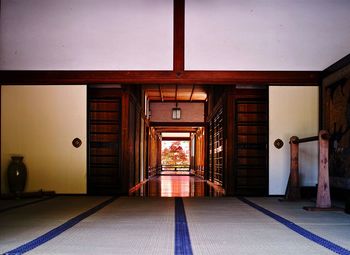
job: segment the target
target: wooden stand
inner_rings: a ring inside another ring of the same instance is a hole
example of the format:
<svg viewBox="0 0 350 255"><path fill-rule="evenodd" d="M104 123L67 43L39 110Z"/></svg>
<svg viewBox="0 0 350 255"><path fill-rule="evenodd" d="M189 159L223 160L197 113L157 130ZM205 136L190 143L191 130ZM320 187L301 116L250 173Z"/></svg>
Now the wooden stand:
<svg viewBox="0 0 350 255"><path fill-rule="evenodd" d="M298 155L299 149L299 138L296 136L294 136L290 138L290 149L291 153L290 162L290 174L288 182L285 200L290 201L294 201L299 200L301 196L300 196L299 175L299 159Z"/></svg>
<svg viewBox="0 0 350 255"><path fill-rule="evenodd" d="M327 132L323 130L321 130L319 136L319 166L318 181L317 198L316 207L319 208L330 208L331 206L330 192L329 185L328 159L328 148L329 144L328 141L329 137Z"/></svg>
<svg viewBox="0 0 350 255"><path fill-rule="evenodd" d="M321 130L318 136L309 137L300 139L296 136L290 137L290 149L291 153L290 162L290 174L287 187L284 201L295 201L300 199L299 174L299 161L298 163L299 144L301 143L313 141L319 141L319 160L318 181L317 196L316 207L304 207L305 210L314 211L318 211L343 210L338 208L332 207L330 195L329 176L328 164L329 160L329 134L326 130Z"/></svg>
<svg viewBox="0 0 350 255"><path fill-rule="evenodd" d="M321 130L319 133L319 162L318 181L317 194L316 207L304 207L305 210L312 211L338 211L344 209L332 207L330 195L329 174L329 169L328 165L329 159L329 135L327 131Z"/></svg>

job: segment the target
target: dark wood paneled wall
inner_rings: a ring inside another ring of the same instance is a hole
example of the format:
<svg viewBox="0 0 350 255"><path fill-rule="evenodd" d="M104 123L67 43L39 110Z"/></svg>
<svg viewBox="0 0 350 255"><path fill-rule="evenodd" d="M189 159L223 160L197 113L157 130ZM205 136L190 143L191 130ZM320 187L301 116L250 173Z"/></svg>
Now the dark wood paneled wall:
<svg viewBox="0 0 350 255"><path fill-rule="evenodd" d="M122 192L121 184L122 180L121 176L122 174L121 152L122 140L122 91L114 89L88 89L87 109L88 119L87 129L88 131L88 159L87 186L88 194L99 195L103 195L118 194Z"/></svg>
<svg viewBox="0 0 350 255"><path fill-rule="evenodd" d="M234 161L235 195L244 195L265 196L268 192L268 156L268 116L267 93L264 95L258 95L236 98L234 107L235 115L235 125L230 129L234 129L234 148L235 154L233 155Z"/></svg>
<svg viewBox="0 0 350 255"><path fill-rule="evenodd" d="M141 111L140 107L136 107L136 111L135 116L136 120L135 133L135 158L134 156L135 164L135 179L134 181L135 185L136 185L142 181L141 178L141 170L142 172L141 165L141 156L140 152L141 142Z"/></svg>
<svg viewBox="0 0 350 255"><path fill-rule="evenodd" d="M227 194L236 195L251 195L260 196L267 195L268 187L268 147L267 143L268 139L268 112L267 108L268 100L267 88L263 89L233 89L228 93L227 100L227 112L228 116L226 126L227 141L226 168L226 187Z"/></svg>
<svg viewBox="0 0 350 255"><path fill-rule="evenodd" d="M130 95L129 100L129 130L128 128L129 136L128 142L129 154L129 168L126 170L129 171L129 188L130 188L140 183L140 138L141 134L140 130L141 120L141 109L139 104L137 100L134 96Z"/></svg>
<svg viewBox="0 0 350 255"><path fill-rule="evenodd" d="M129 188L135 186L136 171L136 167L137 165L135 161L136 155L135 150L137 146L135 145L136 137L136 106L134 101L129 96L129 111L128 122L129 126L128 131L128 145L129 159L129 163L128 168L123 170L130 172L129 173Z"/></svg>
<svg viewBox="0 0 350 255"><path fill-rule="evenodd" d="M216 101L216 105L212 109L208 118L209 126L207 134L208 136L208 170L206 176L208 179L223 186L227 195L266 195L268 186L267 141L268 136L267 117L267 89L262 87L259 89L237 89L233 86L224 88L219 99L212 95L209 98ZM245 147L260 147L256 150L247 152ZM256 165L257 159L263 163L258 166Z"/></svg>
<svg viewBox="0 0 350 255"><path fill-rule="evenodd" d="M88 192L90 194L104 195L119 194L128 194L128 190L140 182L140 136L141 114L141 108L137 100L130 90L121 89L89 88L88 93Z"/></svg>
<svg viewBox="0 0 350 255"><path fill-rule="evenodd" d="M327 69L323 73L324 77L320 91L322 92L320 96L321 120L321 128L326 130L330 133L329 160L329 170L331 194L333 193L341 199L345 199L340 194L350 194L350 185L347 184L349 180L350 172L350 87L350 54L345 57Z"/></svg>
<svg viewBox="0 0 350 255"><path fill-rule="evenodd" d="M224 126L226 113L225 106L226 100L225 102L226 97L224 95L217 103L208 117L208 133L209 138L208 143L208 172L207 176L210 181L222 186L225 185L226 180L224 174L225 159L226 145L224 142L226 140L225 135L225 130Z"/></svg>

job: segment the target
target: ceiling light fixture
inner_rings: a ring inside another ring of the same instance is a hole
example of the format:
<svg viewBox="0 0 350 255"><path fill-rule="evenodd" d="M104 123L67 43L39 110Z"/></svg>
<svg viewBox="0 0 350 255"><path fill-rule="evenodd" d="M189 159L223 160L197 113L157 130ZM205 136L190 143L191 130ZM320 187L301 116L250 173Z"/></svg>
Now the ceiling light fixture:
<svg viewBox="0 0 350 255"><path fill-rule="evenodd" d="M172 108L172 119L175 120L179 120L181 117L181 108L179 108L177 102L176 103L176 107L174 108Z"/></svg>
<svg viewBox="0 0 350 255"><path fill-rule="evenodd" d="M175 93L175 97L176 107L174 108L172 108L172 119L175 120L179 120L181 117L181 109L178 107L177 96L178 85L176 83Z"/></svg>

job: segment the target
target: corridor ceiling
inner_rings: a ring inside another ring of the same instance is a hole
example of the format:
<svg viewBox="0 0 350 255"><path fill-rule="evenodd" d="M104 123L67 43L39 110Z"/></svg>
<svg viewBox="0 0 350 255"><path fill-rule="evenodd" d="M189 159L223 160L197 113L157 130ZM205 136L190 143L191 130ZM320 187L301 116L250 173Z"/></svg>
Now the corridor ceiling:
<svg viewBox="0 0 350 255"><path fill-rule="evenodd" d="M173 101L189 101L187 102L196 101L205 101L207 98L207 94L204 87L199 85L153 85L151 86L144 86L145 93L150 101L158 101L162 102Z"/></svg>

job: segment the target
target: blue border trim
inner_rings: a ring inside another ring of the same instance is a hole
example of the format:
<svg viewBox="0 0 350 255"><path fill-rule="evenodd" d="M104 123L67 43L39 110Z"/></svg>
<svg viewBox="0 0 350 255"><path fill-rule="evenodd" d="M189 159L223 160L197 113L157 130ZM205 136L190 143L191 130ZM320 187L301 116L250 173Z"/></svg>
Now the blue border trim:
<svg viewBox="0 0 350 255"><path fill-rule="evenodd" d="M27 252L49 241L62 233L67 230L71 228L78 223L86 218L90 216L111 203L117 198L113 197L86 211L71 219L59 226L33 240L18 247L10 251L4 253L4 255L9 255L22 254Z"/></svg>
<svg viewBox="0 0 350 255"><path fill-rule="evenodd" d="M0 213L1 213L11 210L23 207L34 204L48 200L53 198L55 197L48 197L44 198L41 199L37 200L36 200L26 203L21 204L6 208L0 209Z"/></svg>
<svg viewBox="0 0 350 255"><path fill-rule="evenodd" d="M350 255L350 251L336 244L317 235L305 229L286 219L260 206L243 197L238 197L239 200L247 204L266 215L272 218L295 232L308 239L332 251L338 254L345 255Z"/></svg>
<svg viewBox="0 0 350 255"><path fill-rule="evenodd" d="M176 197L175 200L175 255L191 255L193 254L192 249L188 227L186 217L183 200L179 197Z"/></svg>

